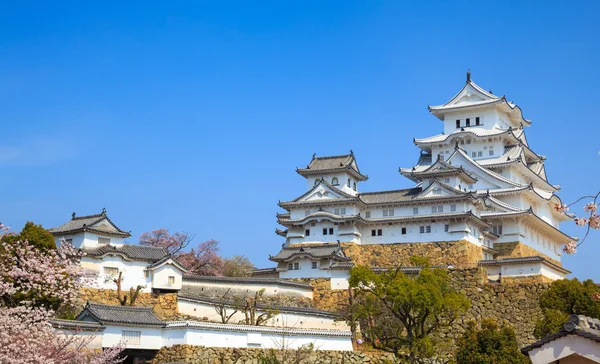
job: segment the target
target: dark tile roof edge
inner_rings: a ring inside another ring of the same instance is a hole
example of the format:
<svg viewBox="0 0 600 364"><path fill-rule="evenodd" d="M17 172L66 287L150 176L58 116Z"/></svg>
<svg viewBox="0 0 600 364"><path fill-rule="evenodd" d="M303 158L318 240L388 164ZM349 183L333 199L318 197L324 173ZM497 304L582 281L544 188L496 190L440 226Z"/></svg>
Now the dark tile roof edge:
<svg viewBox="0 0 600 364"><path fill-rule="evenodd" d="M525 354L534 349L539 348L555 340L568 335L577 335L600 343L600 335L593 332L587 331L581 328L579 324L582 321L596 321L595 325L600 327L600 321L583 315L571 315L569 319L557 333L545 337L529 345L522 348L521 353Z"/></svg>
<svg viewBox="0 0 600 364"><path fill-rule="evenodd" d="M478 262L478 266L500 265L505 264L509 264L514 263L514 264L534 262L539 262L544 263L564 273L569 274L572 272L541 256L528 256L526 257L505 258L499 259L485 260L481 260Z"/></svg>
<svg viewBox="0 0 600 364"><path fill-rule="evenodd" d="M312 290L312 286L310 284L285 280L276 278L264 278L242 277L225 277L205 276L187 275L183 275L183 282L187 281L206 282L228 283L239 284L252 284L275 285L289 286L291 287L308 289ZM276 272L275 267L272 271Z"/></svg>
<svg viewBox="0 0 600 364"><path fill-rule="evenodd" d="M95 303L92 303L88 301L86 305L78 315L77 318L81 317L86 311L96 320L103 325L108 324L116 325L117 324L129 326L164 326L164 321L160 320L154 313L152 307L134 306L129 306L111 305ZM97 312L93 312L97 309L106 309L133 312L149 313L156 318L156 321L148 323L139 323L100 318Z"/></svg>
<svg viewBox="0 0 600 364"><path fill-rule="evenodd" d="M49 319L50 322L54 328L63 329L69 329L85 331L101 331L106 330L104 326L97 322L93 322L73 320L55 319Z"/></svg>

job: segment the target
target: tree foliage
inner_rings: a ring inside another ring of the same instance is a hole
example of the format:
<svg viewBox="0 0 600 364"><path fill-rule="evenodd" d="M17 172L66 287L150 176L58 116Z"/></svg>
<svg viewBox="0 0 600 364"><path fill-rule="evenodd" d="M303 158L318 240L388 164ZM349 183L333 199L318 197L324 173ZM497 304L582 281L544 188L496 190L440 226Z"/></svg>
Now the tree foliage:
<svg viewBox="0 0 600 364"><path fill-rule="evenodd" d="M526 364L530 362L528 358L520 352L515 333L513 328L505 324L499 325L494 320L488 319L484 319L481 323L481 329L477 329L477 324L474 322L469 322L465 332L457 342L456 362L463 364Z"/></svg>
<svg viewBox="0 0 600 364"><path fill-rule="evenodd" d="M534 335L539 338L552 334L557 332L566 321L571 314L577 314L595 317L600 317L600 303L597 298L598 286L591 280L586 280L582 282L575 278L569 279L555 280L550 286L540 297L539 304L543 312L543 318L537 321Z"/></svg>
<svg viewBox="0 0 600 364"><path fill-rule="evenodd" d="M4 239L0 245L0 363L36 363L75 364L92 363L97 364L122 362L118 358L121 348L116 348L97 354L83 350L91 338L87 338L74 335L58 335L49 323L54 311L62 306L71 306L75 301L80 287L90 278L79 264L80 254L71 244L64 242L54 250L41 250L26 241ZM0 224L0 238L8 231Z"/></svg>
<svg viewBox="0 0 600 364"><path fill-rule="evenodd" d="M37 225L29 220L24 226L22 230L19 234L14 234L6 233L2 238L2 242L8 242L27 241L32 246L42 251L46 251L56 249L56 244L53 235L47 230L42 227L42 225Z"/></svg>
<svg viewBox="0 0 600 364"><path fill-rule="evenodd" d="M368 267L360 266L351 269L349 283L356 293L356 314L360 316L367 326L366 333L373 346L378 349L392 352L398 357L413 363L417 363L434 355L434 342L431 335L441 328L450 326L460 313L469 308L470 302L465 295L455 292L449 285L448 271L443 269L433 269L428 267L427 260L419 259L412 259L413 264L424 266L416 276L408 276L399 269L392 269L378 274Z"/></svg>
<svg viewBox="0 0 600 364"><path fill-rule="evenodd" d="M178 232L170 234L168 229L163 228L144 233L139 238L140 244L150 246L166 248L169 253L174 255L179 262L188 269L188 274L215 276L221 276L223 269L223 260L218 254L219 250L218 241L212 239L198 244L189 251L184 250L190 246L194 236L188 233Z"/></svg>
<svg viewBox="0 0 600 364"><path fill-rule="evenodd" d="M246 256L242 255L235 255L231 257L223 259L223 266L222 275L226 277L246 277L250 276L254 266L250 260Z"/></svg>

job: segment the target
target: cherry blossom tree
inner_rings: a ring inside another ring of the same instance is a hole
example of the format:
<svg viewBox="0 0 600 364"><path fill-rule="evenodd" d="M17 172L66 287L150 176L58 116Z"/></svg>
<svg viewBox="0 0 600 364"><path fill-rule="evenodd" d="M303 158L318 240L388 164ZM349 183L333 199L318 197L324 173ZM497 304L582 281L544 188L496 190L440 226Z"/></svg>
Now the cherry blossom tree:
<svg viewBox="0 0 600 364"><path fill-rule="evenodd" d="M56 332L50 321L56 309L63 306L72 306L75 302L79 289L90 277L79 264L81 255L71 244L64 242L55 250L41 251L26 241L4 241L0 246L0 363L52 363L56 364L87 363L101 364L118 363L122 361L118 358L121 351L119 347L98 353L84 349L90 340L76 335L64 335ZM0 224L0 238L10 230L5 225Z"/></svg>
<svg viewBox="0 0 600 364"><path fill-rule="evenodd" d="M218 255L219 249L219 245L218 241L212 239L200 243L189 251L184 251L185 248L189 246L195 236L191 234L183 232L178 232L170 234L168 229L162 228L144 233L139 238L140 244L150 246L166 248L169 253L174 255L179 262L188 269L188 273L198 275L219 276L223 275L224 264L222 258Z"/></svg>
<svg viewBox="0 0 600 364"><path fill-rule="evenodd" d="M144 232L139 238L139 243L143 245L166 248L170 254L175 254L184 249L191 243L195 236L196 235L183 232L177 232L173 234L170 234L168 229L164 228L160 228L151 232Z"/></svg>
<svg viewBox="0 0 600 364"><path fill-rule="evenodd" d="M570 217L574 221L577 226L584 227L586 230L584 237L577 241L572 241L568 243L563 247L563 251L567 254L572 254L576 253L578 247L583 244L592 229L596 230L600 229L600 216L598 213L598 199L600 195L600 191L596 195L584 196L578 199L574 202L570 204L555 204L554 206L555 210L563 213ZM570 207L577 204L586 199L590 199L592 200L582 207L586 215L582 216L578 216L568 213Z"/></svg>

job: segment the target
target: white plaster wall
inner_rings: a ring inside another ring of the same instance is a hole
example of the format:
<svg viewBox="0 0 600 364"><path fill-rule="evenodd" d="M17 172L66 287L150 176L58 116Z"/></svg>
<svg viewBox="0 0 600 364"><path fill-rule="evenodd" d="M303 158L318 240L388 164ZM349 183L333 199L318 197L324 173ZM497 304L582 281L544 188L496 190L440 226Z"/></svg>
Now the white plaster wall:
<svg viewBox="0 0 600 364"><path fill-rule="evenodd" d="M330 273L331 278L330 282L331 286L330 287L332 290L341 289L347 290L349 287L348 278L349 280L349 271L345 270L331 270Z"/></svg>
<svg viewBox="0 0 600 364"><path fill-rule="evenodd" d="M169 289L180 290L182 287L182 271L178 268L171 264L166 264L152 271L152 288L165 289ZM169 284L169 276L173 276L175 280L174 284Z"/></svg>
<svg viewBox="0 0 600 364"><path fill-rule="evenodd" d="M109 238L111 245L119 246L124 244L124 238L120 238L116 237L99 235L88 232L82 233L73 234L60 236L56 236L55 239L56 244L59 244L62 239L73 239L73 246L77 248L94 248L98 246L98 237L102 237Z"/></svg>
<svg viewBox="0 0 600 364"><path fill-rule="evenodd" d="M549 266L543 265L542 266L541 271L542 275L554 280L563 279L567 278L565 274Z"/></svg>
<svg viewBox="0 0 600 364"><path fill-rule="evenodd" d="M87 343L86 348L91 349L98 349L102 348L102 331L82 331L76 332L72 330L64 329L54 329L58 334L64 337L70 337L74 336L83 340Z"/></svg>
<svg viewBox="0 0 600 364"><path fill-rule="evenodd" d="M118 269L123 272L121 285L123 290L127 290L131 287L135 288L139 285L144 286L143 292L151 292L152 286L150 277L146 277L144 272L149 263L136 261L127 261L118 256L105 256L102 260L88 257L83 257L81 261L81 265L92 272L96 273L97 276L93 285L89 285L95 288L112 289L116 289L116 285L109 276L104 274L104 267L113 267Z"/></svg>
<svg viewBox="0 0 600 364"><path fill-rule="evenodd" d="M282 346L291 349L296 349L304 345L311 344L318 350L335 350L352 351L351 337L325 337L313 335L289 336L282 334L251 332L232 332L212 330L188 328L167 329L168 342L173 344L184 344L201 345L211 347L232 347L243 348L247 347L280 349ZM185 342L178 342L182 336L178 331L187 330L185 337Z"/></svg>
<svg viewBox="0 0 600 364"><path fill-rule="evenodd" d="M322 329L345 330L349 329L347 324L343 321L337 321L331 318L308 314L300 313L295 313L281 312L266 322L266 326L279 327L286 327L308 329ZM221 319L215 309L215 306L207 303L194 302L183 299L178 299L178 309L180 313L212 322L221 323ZM244 313L239 311L232 316L229 322L231 324L243 323L245 319ZM230 308L227 313L232 314L235 310Z"/></svg>
<svg viewBox="0 0 600 364"><path fill-rule="evenodd" d="M312 189L315 185L315 180L320 180L323 178L327 183L331 184L334 177L338 178L339 185L335 186L334 187L344 192L352 195L356 195L357 191L359 190L360 182L353 177L346 173L337 173L333 174L327 174L312 176L307 177L307 188L308 190ZM353 188L353 184L355 181L357 184L357 189L356 192ZM347 183L348 177L350 180L350 187L348 187Z"/></svg>
<svg viewBox="0 0 600 364"><path fill-rule="evenodd" d="M471 118L471 125L475 125L475 118L480 116L480 121L483 125L479 126L480 128L487 129L491 129L495 126L504 128L508 128L507 124L502 126L499 122L499 116L494 106L490 106L492 107L465 111L451 112L444 114L444 133L449 134L456 131L456 120L461 118L461 126L465 126L465 118ZM467 131L468 128L464 127Z"/></svg>
<svg viewBox="0 0 600 364"><path fill-rule="evenodd" d="M577 335L569 335L564 337L559 338L529 352L529 356L533 364L544 364L553 363L560 360L560 363L586 363L585 361L577 360L574 358L565 359L574 354L575 354L600 364L600 343L594 341Z"/></svg>
<svg viewBox="0 0 600 364"><path fill-rule="evenodd" d="M329 277L329 271L327 270L319 269L321 261L317 261L317 269L312 269L312 260L307 258L303 259L298 259L294 260L294 263L299 262L299 270L280 270L280 278L285 279L304 278L308 278ZM287 263L285 263L283 267L287 268Z"/></svg>
<svg viewBox="0 0 600 364"><path fill-rule="evenodd" d="M202 282L191 280L184 280L182 287L185 288L192 288L197 291L201 289L208 294L212 292L216 293L225 292L229 289L234 293L243 291L245 294L252 295L256 292L264 289L264 295L267 296L283 295L288 296L312 298L312 288L304 288L273 284L256 284L242 283L238 284L230 282Z"/></svg>
<svg viewBox="0 0 600 364"><path fill-rule="evenodd" d="M122 333L123 330L136 331L141 331L141 337L140 344L129 344L123 345L127 348L134 349L152 349L159 350L163 345L163 329L161 328L133 326L113 325L106 325L106 328L103 333L102 338L102 347L112 347L119 344L123 340Z"/></svg>

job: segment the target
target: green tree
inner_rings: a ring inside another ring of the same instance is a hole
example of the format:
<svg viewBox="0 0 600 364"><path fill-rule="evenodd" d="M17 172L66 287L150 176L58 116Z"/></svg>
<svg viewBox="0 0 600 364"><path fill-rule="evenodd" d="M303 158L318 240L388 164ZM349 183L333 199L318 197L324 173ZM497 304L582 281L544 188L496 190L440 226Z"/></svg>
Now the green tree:
<svg viewBox="0 0 600 364"><path fill-rule="evenodd" d="M230 277L246 277L250 276L254 266L250 260L246 256L242 255L235 255L231 257L223 259L223 268L222 272L223 276Z"/></svg>
<svg viewBox="0 0 600 364"><path fill-rule="evenodd" d="M33 246L43 251L46 251L56 249L55 239L51 233L40 225L37 225L29 220L19 234L7 234L2 237L2 241L5 242L28 241Z"/></svg>
<svg viewBox="0 0 600 364"><path fill-rule="evenodd" d="M557 332L568 319L570 314L579 314L594 317L600 317L600 303L595 298L599 287L591 280L586 280L582 282L575 278L569 279L555 280L550 286L540 297L539 305L543 312L543 318L537 321L534 333L536 337L540 338Z"/></svg>
<svg viewBox="0 0 600 364"><path fill-rule="evenodd" d="M431 336L439 329L450 326L461 312L465 311L471 304L465 295L455 292L449 285L449 271L442 269L431 269L425 259L413 257L411 263L422 267L418 274L411 276L406 275L399 269L392 269L378 274L368 267L358 266L351 269L349 283L357 295L356 305L364 305L366 331L372 344L375 348L394 353L398 358L413 363L419 363L435 354L435 343ZM378 311L372 306L375 302L379 306Z"/></svg>
<svg viewBox="0 0 600 364"><path fill-rule="evenodd" d="M481 323L481 329L477 329L476 323L471 321L467 325L467 329L461 338L457 341L456 362L463 364L525 364L530 362L528 358L520 352L515 333L512 327L504 324L500 325L493 320L489 319L484 319Z"/></svg>

